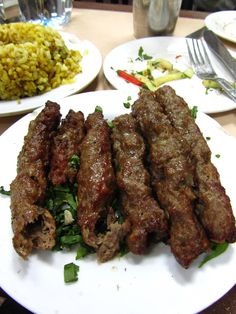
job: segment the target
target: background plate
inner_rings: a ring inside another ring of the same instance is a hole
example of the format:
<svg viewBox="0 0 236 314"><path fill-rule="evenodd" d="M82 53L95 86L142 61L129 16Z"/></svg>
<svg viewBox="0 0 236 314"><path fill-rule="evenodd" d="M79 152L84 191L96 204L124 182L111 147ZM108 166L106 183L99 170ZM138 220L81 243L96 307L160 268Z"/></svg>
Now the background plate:
<svg viewBox="0 0 236 314"><path fill-rule="evenodd" d="M104 73L108 81L117 89L132 90L138 91L138 87L132 84L128 83L123 79L118 76L115 70L140 70L141 68L145 68L146 62L134 61L138 56L138 51L140 47L143 47L145 53L154 57L155 58L163 58L173 62L174 67L182 71L190 67L191 67L188 56L185 38L163 37L151 37L149 38L140 39L128 42L117 47L110 51L104 60L103 67ZM166 84L173 87L179 95L183 97L190 107L198 106L198 109L206 113L213 113L226 111L236 108L236 103L220 92L216 90L210 90L206 93L206 88L202 85L202 81L195 75L190 79L185 79L169 82ZM214 68L219 76L224 77L230 81L234 80L230 77L219 62L208 49L208 51Z"/></svg>
<svg viewBox="0 0 236 314"><path fill-rule="evenodd" d="M206 26L216 34L221 37L230 41L236 43L236 11L232 10L233 11L223 11L217 12L210 14L205 18L205 22Z"/></svg>
<svg viewBox="0 0 236 314"><path fill-rule="evenodd" d="M194 262L188 270L183 269L175 260L168 247L163 244L156 245L147 256L135 256L130 254L103 264L98 264L94 255L79 261L75 261L75 252L63 252L39 251L31 256L27 261L23 261L15 252L12 246L12 239L10 201L9 197L0 195L0 286L12 297L27 308L36 313L75 314L79 313L88 314L141 314L145 313L152 314L162 313L169 314L193 314L205 308L225 294L236 283L236 251L235 245L230 245L229 249L221 256L199 269L198 266L203 257L202 255ZM198 113L197 122L205 136L212 137L209 142L212 152L212 159L220 173L222 183L231 199L232 205L236 208L235 164L236 156L236 140L230 136L212 119L203 113ZM96 105L101 105L106 118L111 119L119 114L130 112L122 106L130 94L133 101L138 97L127 92L115 91L99 91L71 96L61 100L61 112L65 115L70 108L83 111L86 115L94 111ZM37 114L38 110L24 117L6 131L0 138L0 146L1 150L0 159L0 184L6 188L16 175L16 159L22 145L24 136L27 132L28 124ZM65 284L63 280L63 264L74 262L80 266L79 279L75 284ZM216 158L214 154L220 154L221 158Z"/></svg>
<svg viewBox="0 0 236 314"><path fill-rule="evenodd" d="M90 83L95 79L101 68L102 64L102 58L101 54L95 45L89 41L85 40L81 41L74 35L64 32L60 32L66 44L69 49L78 50L80 51L83 57L81 64L82 68L82 72L76 75L73 83L62 85L44 94L32 97L22 98L19 104L16 100L8 101L0 101L0 116L7 116L19 114L30 111L40 106L44 103L49 99L52 101L57 101L57 100L80 91L86 87Z"/></svg>

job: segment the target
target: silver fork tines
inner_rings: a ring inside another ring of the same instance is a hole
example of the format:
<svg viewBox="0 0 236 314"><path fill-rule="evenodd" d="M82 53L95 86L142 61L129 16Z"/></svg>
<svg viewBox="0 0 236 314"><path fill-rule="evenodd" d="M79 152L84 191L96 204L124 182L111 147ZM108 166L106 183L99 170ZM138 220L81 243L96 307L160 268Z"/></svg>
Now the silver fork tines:
<svg viewBox="0 0 236 314"><path fill-rule="evenodd" d="M203 40L191 39L191 44L190 46L189 39L186 42L190 61L195 71L196 75L200 78L204 80L213 80L218 82L218 83L229 97L234 101L236 102L236 91L231 85L231 84L224 79L217 76L217 75L213 68L211 63L204 45Z"/></svg>

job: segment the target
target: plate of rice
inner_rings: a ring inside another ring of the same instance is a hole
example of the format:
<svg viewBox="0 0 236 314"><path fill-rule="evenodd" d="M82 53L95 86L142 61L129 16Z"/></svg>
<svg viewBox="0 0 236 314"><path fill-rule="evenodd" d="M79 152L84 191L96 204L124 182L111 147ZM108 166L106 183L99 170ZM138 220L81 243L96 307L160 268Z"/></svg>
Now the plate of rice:
<svg viewBox="0 0 236 314"><path fill-rule="evenodd" d="M49 27L31 23L13 23L0 25L0 70L1 74L0 79L0 116L7 116L19 114L30 111L40 106L48 100L54 101L79 92L92 82L98 74L101 68L102 62L102 55L94 44L86 40L82 41L74 35L64 32L59 32Z"/></svg>

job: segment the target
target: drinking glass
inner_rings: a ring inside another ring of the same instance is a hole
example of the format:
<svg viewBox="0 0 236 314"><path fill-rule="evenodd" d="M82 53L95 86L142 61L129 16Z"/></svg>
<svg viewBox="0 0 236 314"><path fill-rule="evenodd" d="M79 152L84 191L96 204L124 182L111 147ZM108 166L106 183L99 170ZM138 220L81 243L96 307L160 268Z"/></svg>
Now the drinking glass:
<svg viewBox="0 0 236 314"><path fill-rule="evenodd" d="M136 38L164 35L168 35L172 33L175 27L179 14L182 2L182 0L133 0L133 18L134 34Z"/></svg>

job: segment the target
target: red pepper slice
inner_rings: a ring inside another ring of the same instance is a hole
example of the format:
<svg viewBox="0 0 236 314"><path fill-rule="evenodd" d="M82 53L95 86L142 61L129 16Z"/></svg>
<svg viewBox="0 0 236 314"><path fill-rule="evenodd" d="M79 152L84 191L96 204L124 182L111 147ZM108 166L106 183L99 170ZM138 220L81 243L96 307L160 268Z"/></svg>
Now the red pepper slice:
<svg viewBox="0 0 236 314"><path fill-rule="evenodd" d="M182 55L177 55L175 58L176 60L182 57Z"/></svg>
<svg viewBox="0 0 236 314"><path fill-rule="evenodd" d="M129 82L138 86L141 86L145 84L130 74L122 70L117 70L117 72L118 76L119 76Z"/></svg>

